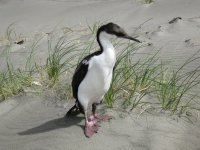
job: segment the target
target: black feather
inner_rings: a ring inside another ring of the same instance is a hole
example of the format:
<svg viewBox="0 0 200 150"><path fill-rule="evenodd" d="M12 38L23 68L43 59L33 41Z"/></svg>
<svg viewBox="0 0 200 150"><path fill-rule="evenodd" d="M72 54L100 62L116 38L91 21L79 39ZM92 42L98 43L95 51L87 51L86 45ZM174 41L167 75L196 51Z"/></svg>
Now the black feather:
<svg viewBox="0 0 200 150"><path fill-rule="evenodd" d="M73 96L76 100L76 104L67 112L67 116L68 114L69 116L74 109L79 109L81 113L84 113L84 111L78 99L78 88L81 82L82 82L86 75L88 71L89 63L90 59L94 56L100 55L103 52L100 50L98 51L97 51L85 57L78 65L73 76L71 85L72 85Z"/></svg>
<svg viewBox="0 0 200 150"><path fill-rule="evenodd" d="M78 65L73 76L72 83L71 82L73 92L73 96L76 100L75 105L67 112L68 116L72 111L76 110L80 110L80 112L84 113L83 107L81 105L78 98L78 89L80 84L84 79L87 74L88 70L89 64L90 59L94 56L97 56L103 53L103 48L100 41L99 37L101 32L106 32L109 34L115 35L118 37L124 38L132 40L139 42L140 42L139 40L135 39L132 37L126 34L126 32L120 27L118 25L111 22L107 24L102 26L98 29L96 37L97 39L97 41L100 47L100 50L93 53L85 57Z"/></svg>

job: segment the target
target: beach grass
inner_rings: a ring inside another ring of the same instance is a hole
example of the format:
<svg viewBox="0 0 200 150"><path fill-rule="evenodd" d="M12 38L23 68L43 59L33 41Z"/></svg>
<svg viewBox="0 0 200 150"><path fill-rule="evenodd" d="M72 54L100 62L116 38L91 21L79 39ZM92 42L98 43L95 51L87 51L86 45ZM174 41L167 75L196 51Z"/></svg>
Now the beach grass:
<svg viewBox="0 0 200 150"><path fill-rule="evenodd" d="M97 21L91 25L87 23L87 27L92 34L96 36L97 31L102 24L103 26L103 22L101 21Z"/></svg>
<svg viewBox="0 0 200 150"><path fill-rule="evenodd" d="M156 64L157 60L156 55L148 56L142 60L140 59L133 61L135 59L134 57L138 55L139 46L133 43L131 45L130 43L118 54L113 76L113 80L111 86L111 87L105 97L106 101L110 107L113 107L114 101L116 101L118 98L123 99L123 105L126 107L131 106L131 110L136 107L140 103L142 99L150 90L151 86L153 86L153 82L157 75L158 77L157 72L159 65Z"/></svg>
<svg viewBox="0 0 200 150"><path fill-rule="evenodd" d="M124 109L131 111L135 108L147 103L152 105L154 107L152 102L144 100L145 96L150 95L154 97L158 102L162 110L169 111L173 114L179 113L186 113L187 109L194 109L190 106L194 105L193 100L199 96L192 93L192 89L200 85L200 65L189 71L185 71L186 67L198 59L197 54L199 51L190 57L177 69L169 69L170 65L163 63L159 56L159 50L151 54L146 54L140 53L140 48L147 45L140 45L130 42L125 43L118 40L112 40L116 49L120 49L117 53L117 58L113 73L113 79L109 90L105 96L105 102L110 108L115 107L116 102L120 101ZM59 90L59 94L61 89L66 93L57 95L63 97L60 99L72 99L71 79L78 63L87 55L99 49L95 36L84 41L77 38L71 41L68 36L64 35L57 37L53 33L47 34L47 48L48 54L45 65L43 66L35 62L34 57L37 46L44 37L38 37L34 39L29 51L30 53L28 57L24 68L15 68L15 67L10 60L10 54L9 45L6 54L6 58L7 70L1 70L0 75L0 99L3 100L10 96L12 96L24 91L25 87L32 86L33 80L33 74L46 74L47 78L43 77L40 80L47 83L47 86L59 89ZM99 22L90 27L88 24L88 30L93 36L96 32L100 24ZM13 40L13 30L9 27L6 35L9 40ZM66 82L64 87L58 88L61 82ZM194 108L198 111L198 106ZM60 79L63 74L64 78Z"/></svg>
<svg viewBox="0 0 200 150"><path fill-rule="evenodd" d="M75 52L76 50L75 45L68 41L67 41L65 37L63 37L59 38L54 44L53 38L50 36L48 39L48 57L46 61L46 66L45 66L49 81L49 86L53 86L59 80L59 76L64 72L71 68L73 66L72 61L76 56Z"/></svg>
<svg viewBox="0 0 200 150"><path fill-rule="evenodd" d="M166 63L162 63L158 55L159 51L142 59L140 59L133 61L136 57L137 58L139 47L133 44L130 44L126 47L118 54L112 81L111 87L105 97L105 100L109 107L113 107L114 104L117 99L122 99L125 108L130 108L131 111L140 104L151 103L149 100L149 102L143 101L143 97L147 95L153 95L153 97L157 99L161 106L161 110L169 110L172 114L177 113L184 113L183 110L187 110L184 108L188 108L192 109L191 104L192 106L193 100L198 96L192 92L192 88L200 86L200 65L193 69L189 71L185 71L187 66L195 61L199 60L199 57L195 57L199 52L199 51L190 57L177 69L168 69L171 67Z"/></svg>
<svg viewBox="0 0 200 150"><path fill-rule="evenodd" d="M27 71L24 70L19 68L15 68L13 64L10 59L10 46L9 46L5 49L6 55L5 54L6 59L6 63L7 67L5 70L1 70L0 73L0 99L1 101L4 100L9 97L12 96L19 94L19 93L24 91L25 87L30 86L31 86L32 80L32 76L31 72Z"/></svg>
<svg viewBox="0 0 200 150"><path fill-rule="evenodd" d="M17 70L13 70L10 68L6 71L8 72L0 72L0 80L1 84L0 89L0 100L4 100L9 97L12 96L16 95L22 92L24 92L24 87L31 86L32 80L32 78L29 73L25 73L19 69Z"/></svg>
<svg viewBox="0 0 200 150"><path fill-rule="evenodd" d="M15 24L13 24L15 23L11 24L7 27L6 31L5 36L4 38L10 42L13 42L17 39L21 37L21 35L16 33L15 29L14 28Z"/></svg>
<svg viewBox="0 0 200 150"><path fill-rule="evenodd" d="M180 111L182 112L183 110L182 108L190 107L190 104L197 95L192 93L192 89L198 85L200 84L200 65L197 66L193 69L189 71L185 71L185 67L195 61L200 59L200 58L195 56L200 52L198 51L194 54L185 61L178 69L170 71L165 71L169 69L167 69L163 70L163 67L161 67L161 73L157 79L155 81L155 85L154 83L156 94L161 103L163 109L165 110L169 110L173 113Z"/></svg>

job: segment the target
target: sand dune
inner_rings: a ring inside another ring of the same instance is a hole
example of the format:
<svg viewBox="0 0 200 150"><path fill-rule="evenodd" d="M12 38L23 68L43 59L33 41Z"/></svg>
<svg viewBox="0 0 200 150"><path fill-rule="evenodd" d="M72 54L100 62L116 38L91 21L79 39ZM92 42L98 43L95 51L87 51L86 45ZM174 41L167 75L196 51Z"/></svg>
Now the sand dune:
<svg viewBox="0 0 200 150"><path fill-rule="evenodd" d="M22 33L26 38L26 43L19 45L12 43L12 59L17 67L23 64L26 53L16 53L25 51L36 33L44 34L50 32L55 28L60 29L64 27L85 26L88 24L93 24L98 21L111 21L117 23L126 29L128 33L136 36L145 43L151 43L150 46L142 48L140 52L152 52L161 49L159 55L164 60L172 60L173 64L172 67L177 67L191 55L200 49L200 16L199 12L200 0L155 0L150 4L145 4L139 0L107 0L86 0L82 1L78 0L73 1L67 0L0 0L0 55L7 44L8 44L4 37L6 30L13 22L17 33ZM83 127L84 124L83 115L78 115L67 119L63 117L72 103L64 102L58 105L53 97L42 94L39 96L29 94L14 97L0 104L0 150L61 150L65 149L70 150L80 149L85 150L121 150L148 150L200 150L200 125L198 121L193 124L175 117L170 117L161 113L158 115L145 114L140 115L136 112L128 114L116 109L112 110L104 108L101 112L105 111L116 118L108 122L102 123L98 134L89 139L84 136ZM47 51L45 51L45 41L42 41L36 54L39 61L47 57ZM0 69L6 68L4 58L0 56ZM200 64L200 62L196 62L187 67L190 69ZM195 92L199 92L198 88Z"/></svg>
<svg viewBox="0 0 200 150"><path fill-rule="evenodd" d="M0 132L0 149L7 149L26 150L31 149L37 150L48 149L57 149L59 150L66 149L70 150L77 149L95 149L99 150L104 149L108 150L113 149L135 149L140 150L153 149L151 150L170 149L174 150L181 149L199 149L199 137L200 133L198 124L194 124L188 123L180 119L177 121L165 116L166 115L153 116L149 114L138 116L138 114L128 114L124 113L119 110L107 110L108 113L116 118L109 122L102 123L99 132L90 139L86 138L83 130L84 124L83 115L73 116L70 118L64 118L67 108L59 107L54 104L49 102L50 100L40 96L26 95L28 96L21 96L14 98L18 103L8 113L1 115Z"/></svg>

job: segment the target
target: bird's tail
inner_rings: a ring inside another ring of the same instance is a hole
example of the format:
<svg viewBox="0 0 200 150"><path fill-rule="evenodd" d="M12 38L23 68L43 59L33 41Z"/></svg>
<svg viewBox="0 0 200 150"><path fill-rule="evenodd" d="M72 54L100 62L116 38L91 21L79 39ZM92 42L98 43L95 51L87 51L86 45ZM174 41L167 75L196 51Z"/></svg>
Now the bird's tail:
<svg viewBox="0 0 200 150"><path fill-rule="evenodd" d="M71 115L74 110L78 110L77 109L76 103L66 114L66 117Z"/></svg>
<svg viewBox="0 0 200 150"><path fill-rule="evenodd" d="M79 104L76 100L76 102L72 108L70 109L69 110L66 114L65 117L68 117L69 116L73 113L77 114L81 113L85 113L84 112L81 106L80 107L80 102Z"/></svg>

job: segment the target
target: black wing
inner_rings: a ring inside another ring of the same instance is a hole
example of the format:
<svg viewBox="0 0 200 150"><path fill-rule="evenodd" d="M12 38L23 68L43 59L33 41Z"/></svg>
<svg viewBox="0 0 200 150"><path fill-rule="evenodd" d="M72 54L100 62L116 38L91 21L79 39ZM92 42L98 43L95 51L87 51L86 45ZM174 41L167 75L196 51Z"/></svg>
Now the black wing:
<svg viewBox="0 0 200 150"><path fill-rule="evenodd" d="M73 96L77 101L78 99L78 94L77 96L78 92L78 88L81 82L82 82L86 75L88 70L89 63L89 59L87 60L88 59L83 59L79 64L77 67L73 76L72 83Z"/></svg>
<svg viewBox="0 0 200 150"><path fill-rule="evenodd" d="M73 76L72 83L73 96L77 101L78 99L78 88L81 82L82 82L86 75L88 70L89 64L89 60L90 60L92 56L99 55L103 52L101 51L97 51L85 57L78 65Z"/></svg>
<svg viewBox="0 0 200 150"><path fill-rule="evenodd" d="M68 116L73 112L71 111L77 110L75 111L79 110L82 113L84 113L83 109L80 103L79 104L78 95L78 88L81 82L82 82L86 75L88 70L89 64L89 60L90 60L92 56L99 55L103 52L101 51L97 51L85 57L78 65L73 76L72 80L72 84L73 96L76 100L76 102L74 106L67 112L66 116Z"/></svg>

